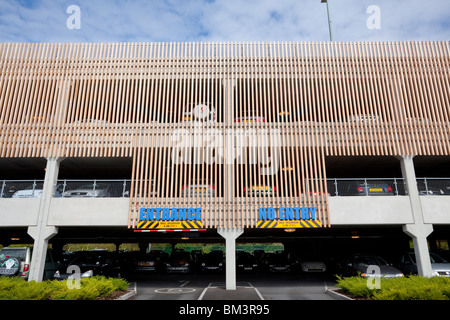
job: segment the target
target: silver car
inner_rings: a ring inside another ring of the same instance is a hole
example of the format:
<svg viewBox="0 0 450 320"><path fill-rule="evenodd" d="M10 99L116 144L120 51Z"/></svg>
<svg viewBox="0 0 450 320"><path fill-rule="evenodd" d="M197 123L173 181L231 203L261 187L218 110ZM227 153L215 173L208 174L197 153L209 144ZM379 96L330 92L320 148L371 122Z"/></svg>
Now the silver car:
<svg viewBox="0 0 450 320"><path fill-rule="evenodd" d="M12 198L40 198L43 191L44 190L40 187L35 187L31 186L31 187L21 190L16 191L12 196ZM56 186L54 194L54 197L61 197L62 195L63 185L61 184Z"/></svg>
<svg viewBox="0 0 450 320"><path fill-rule="evenodd" d="M209 184L193 184L191 185L186 185L181 187L181 197L195 197L199 196L210 197L214 197L215 195L215 185Z"/></svg>
<svg viewBox="0 0 450 320"><path fill-rule="evenodd" d="M102 197L110 197L111 195L111 188L109 184L99 183L95 184L91 183L90 184L86 184L74 190L70 190L66 191L61 195L64 197L95 197L93 198Z"/></svg>
<svg viewBox="0 0 450 320"><path fill-rule="evenodd" d="M432 270L434 276L450 277L450 262L435 253L430 252L430 258ZM414 252L408 252L402 256L400 261L399 268L406 274L417 274L418 272L416 261L415 254Z"/></svg>
<svg viewBox="0 0 450 320"><path fill-rule="evenodd" d="M363 277L375 276L377 277L390 278L403 277L404 275L401 271L394 267L390 264L380 257L376 255L366 254L355 254L338 264L338 275L346 277L347 276L355 276L359 275ZM377 273L372 273L369 271L377 269L377 267L379 268Z"/></svg>

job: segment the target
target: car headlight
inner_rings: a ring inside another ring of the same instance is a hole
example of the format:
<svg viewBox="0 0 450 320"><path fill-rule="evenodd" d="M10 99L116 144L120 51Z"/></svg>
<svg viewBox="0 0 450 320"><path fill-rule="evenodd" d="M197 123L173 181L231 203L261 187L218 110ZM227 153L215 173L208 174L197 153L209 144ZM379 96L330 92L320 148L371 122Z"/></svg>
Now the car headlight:
<svg viewBox="0 0 450 320"><path fill-rule="evenodd" d="M217 265L221 267L222 265L222 263L220 263Z"/></svg>
<svg viewBox="0 0 450 320"><path fill-rule="evenodd" d="M185 263L184 266L188 267L189 265L189 263Z"/></svg>
<svg viewBox="0 0 450 320"><path fill-rule="evenodd" d="M207 265L204 263L202 263L203 268L205 266Z"/></svg>
<svg viewBox="0 0 450 320"><path fill-rule="evenodd" d="M81 275L81 278L92 277L93 275L93 270L89 270L85 272Z"/></svg>
<svg viewBox="0 0 450 320"><path fill-rule="evenodd" d="M57 270L54 275L54 278L60 278L60 272L61 271Z"/></svg>

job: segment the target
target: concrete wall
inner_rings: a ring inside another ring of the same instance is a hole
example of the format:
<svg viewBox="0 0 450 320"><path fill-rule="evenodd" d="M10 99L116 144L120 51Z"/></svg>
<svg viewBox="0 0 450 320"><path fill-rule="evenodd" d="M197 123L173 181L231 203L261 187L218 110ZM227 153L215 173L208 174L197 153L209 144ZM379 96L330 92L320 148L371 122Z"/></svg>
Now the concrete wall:
<svg viewBox="0 0 450 320"><path fill-rule="evenodd" d="M128 222L129 198L54 198L51 204L51 211L48 223L49 225L58 226L127 226Z"/></svg>
<svg viewBox="0 0 450 320"><path fill-rule="evenodd" d="M19 199L11 198L4 199L0 199L0 226L9 226L13 227L18 226L22 227L25 226L33 226L37 225L37 221L40 198Z"/></svg>
<svg viewBox="0 0 450 320"><path fill-rule="evenodd" d="M410 207L409 198L405 196L387 197L329 197L329 203L331 226L336 225L385 225L414 223ZM129 202L129 198L54 198L52 200L48 224L52 226L127 226ZM37 217L40 199L35 197L30 199L0 199L0 226L32 226L37 225ZM438 224L450 224L450 196L420 196L425 223Z"/></svg>
<svg viewBox="0 0 450 320"><path fill-rule="evenodd" d="M425 223L438 224L450 224L450 196L421 196L420 199Z"/></svg>
<svg viewBox="0 0 450 320"><path fill-rule="evenodd" d="M362 196L360 197L329 197L330 222L332 227L335 225L386 225L414 223L410 206L409 197L405 196Z"/></svg>

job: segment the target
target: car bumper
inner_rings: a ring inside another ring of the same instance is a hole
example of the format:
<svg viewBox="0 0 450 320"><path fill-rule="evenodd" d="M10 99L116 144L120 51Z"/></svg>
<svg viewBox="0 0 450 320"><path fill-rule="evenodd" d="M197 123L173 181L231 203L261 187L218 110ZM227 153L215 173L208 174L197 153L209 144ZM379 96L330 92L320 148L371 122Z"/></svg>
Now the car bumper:
<svg viewBox="0 0 450 320"><path fill-rule="evenodd" d="M188 273L190 272L190 268L188 267L166 267L165 271L167 272L165 273Z"/></svg>

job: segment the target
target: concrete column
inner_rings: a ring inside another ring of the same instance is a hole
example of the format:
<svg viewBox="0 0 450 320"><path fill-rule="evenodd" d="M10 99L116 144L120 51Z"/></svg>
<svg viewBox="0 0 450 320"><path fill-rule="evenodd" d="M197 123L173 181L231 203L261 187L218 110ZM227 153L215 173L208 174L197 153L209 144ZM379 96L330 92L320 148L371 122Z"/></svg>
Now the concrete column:
<svg viewBox="0 0 450 320"><path fill-rule="evenodd" d="M221 228L217 231L224 239L225 237L226 245L226 290L236 290L236 240L243 232L242 228L231 229L225 228Z"/></svg>
<svg viewBox="0 0 450 320"><path fill-rule="evenodd" d="M432 224L426 224L423 219L422 207L417 187L417 184L413 160L413 156L404 156L399 157L401 166L402 176L405 179L411 206L411 210L413 215L414 224L408 224L403 226L403 231L413 239L414 249L419 276L432 276L432 270L428 247L427 244L427 237L433 230Z"/></svg>
<svg viewBox="0 0 450 320"><path fill-rule="evenodd" d="M429 224L416 225L408 224L403 226L403 231L407 234L413 239L414 251L416 259L417 267L419 275L426 277L429 277L433 275L428 246L427 241L427 236L433 232L433 226Z"/></svg>
<svg viewBox="0 0 450 320"><path fill-rule="evenodd" d="M38 213L38 220L36 226L30 226L28 229L28 233L34 240L33 252L31 262L29 276L29 281L35 281L39 282L42 281L44 273L48 242L58 231L57 227L47 225L51 204L58 175L60 162L64 159L60 158L48 158L47 163L45 177L43 187L43 191L41 195Z"/></svg>

